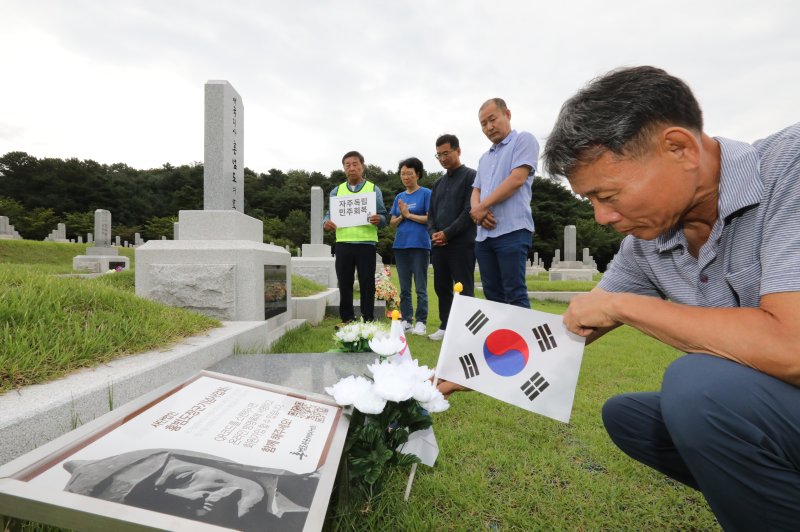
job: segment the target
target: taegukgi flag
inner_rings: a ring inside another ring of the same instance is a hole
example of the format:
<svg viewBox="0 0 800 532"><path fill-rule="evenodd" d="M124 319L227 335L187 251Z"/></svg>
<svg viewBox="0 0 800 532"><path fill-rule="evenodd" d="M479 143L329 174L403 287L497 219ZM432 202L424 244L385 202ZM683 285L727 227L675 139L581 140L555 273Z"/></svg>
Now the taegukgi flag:
<svg viewBox="0 0 800 532"><path fill-rule="evenodd" d="M437 367L438 378L457 383L500 400L563 422L569 421L585 343L585 339L566 330L561 316L471 297L460 295L454 297Z"/></svg>

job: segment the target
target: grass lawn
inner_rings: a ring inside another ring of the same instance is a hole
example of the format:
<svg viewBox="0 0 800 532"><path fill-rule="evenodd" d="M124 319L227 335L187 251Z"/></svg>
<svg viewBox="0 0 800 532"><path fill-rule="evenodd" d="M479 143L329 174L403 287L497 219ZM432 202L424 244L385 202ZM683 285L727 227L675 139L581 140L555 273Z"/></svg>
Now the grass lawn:
<svg viewBox="0 0 800 532"><path fill-rule="evenodd" d="M385 492L367 501L332 502L325 530L716 530L720 529L701 495L624 456L610 441L602 426L599 409L608 397L623 392L657 389L664 369L679 353L629 328L621 328L586 349L570 424L562 424L476 393L462 393L451 396L451 409L433 417L440 453L436 467L419 466L409 503L402 502L408 470L398 470L387 480ZM164 326L163 338L181 334L174 325L178 319L197 320L199 316L133 297L133 272L112 274L92 280L51 277L43 273L63 272L79 245L50 244L46 254L30 248L42 261L26 267L25 252L0 242L0 364L4 386L17 386L34 378L50 378L85 364L97 364L103 356L142 350L143 333ZM304 326L286 334L271 350L275 352L320 352L332 347L333 328L339 317L328 317L317 327ZM435 367L441 343L409 334L409 347L419 362ZM438 304L430 282L428 334L439 328ZM534 309L559 314L567 307L563 304L533 301ZM51 527L13 521L10 529L59 530ZM68 246L61 259L54 262L55 247ZM82 352L94 352L90 361L82 359Z"/></svg>
<svg viewBox="0 0 800 532"><path fill-rule="evenodd" d="M74 256L85 255L86 247L92 247L94 244L79 244L48 242L42 242L26 240L0 240L0 263L29 265L39 271L52 274L77 272L72 267L72 260ZM116 247L120 255L130 258L131 268L134 268L135 254L135 248Z"/></svg>
<svg viewBox="0 0 800 532"><path fill-rule="evenodd" d="M325 529L337 530L720 530L700 492L689 489L628 458L612 444L602 425L600 410L605 399L618 393L659 389L662 372L680 353L625 326L586 348L570 423L563 424L476 393L454 394L449 411L434 415L434 426L441 452L435 467L419 466L409 503L402 502L409 470L399 470L387 481L384 493L371 500L331 506ZM330 316L317 327L304 326L287 334L272 348L273 352L320 352L332 347L332 334L339 317ZM419 336L407 335L412 354L429 367L435 366L441 344ZM429 334L439 326L437 301L429 282ZM563 303L533 301L536 310L560 314L567 308Z"/></svg>

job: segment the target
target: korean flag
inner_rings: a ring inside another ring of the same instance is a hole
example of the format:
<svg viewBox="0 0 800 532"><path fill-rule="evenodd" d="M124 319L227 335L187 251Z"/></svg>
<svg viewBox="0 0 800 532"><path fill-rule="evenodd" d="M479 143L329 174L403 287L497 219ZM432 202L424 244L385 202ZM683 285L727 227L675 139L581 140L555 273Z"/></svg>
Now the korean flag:
<svg viewBox="0 0 800 532"><path fill-rule="evenodd" d="M500 400L563 422L569 421L584 348L585 339L566 330L561 316L471 297L458 295L454 299L437 366L437 377L457 383Z"/></svg>

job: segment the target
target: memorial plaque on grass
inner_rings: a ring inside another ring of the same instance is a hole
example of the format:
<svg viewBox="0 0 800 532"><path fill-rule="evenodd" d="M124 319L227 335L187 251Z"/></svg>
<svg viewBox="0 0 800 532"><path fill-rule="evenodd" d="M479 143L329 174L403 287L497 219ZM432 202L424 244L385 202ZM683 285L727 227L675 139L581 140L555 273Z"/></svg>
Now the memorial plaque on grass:
<svg viewBox="0 0 800 532"><path fill-rule="evenodd" d="M0 468L0 514L80 529L110 530L137 527L173 530L202 530L206 524L241 530L318 530L322 527L347 429L347 420L341 408L322 395L308 396L292 389L210 372L202 372L177 385L168 386L116 410Z"/></svg>

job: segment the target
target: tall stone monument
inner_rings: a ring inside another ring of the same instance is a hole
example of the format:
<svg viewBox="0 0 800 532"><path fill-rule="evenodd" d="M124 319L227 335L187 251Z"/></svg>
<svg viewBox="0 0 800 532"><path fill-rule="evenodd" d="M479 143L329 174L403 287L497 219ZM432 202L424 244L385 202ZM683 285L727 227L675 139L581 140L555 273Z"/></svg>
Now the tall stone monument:
<svg viewBox="0 0 800 532"><path fill-rule="evenodd" d="M323 231L324 199L323 190L315 185L311 190L311 201L310 224L311 243L302 245L301 257L292 257L292 265L293 273L312 280L324 286L331 288L337 287L337 281L335 269L335 260L331 255L331 247L323 243Z"/></svg>
<svg viewBox="0 0 800 532"><path fill-rule="evenodd" d="M575 225L568 225L564 227L564 261L558 261L558 250L556 250L557 254L549 271L549 278L551 281L558 280L586 280L591 281L596 270L593 267L584 265L583 261L577 260L577 233Z"/></svg>
<svg viewBox="0 0 800 532"><path fill-rule="evenodd" d="M180 211L178 223L180 231L172 240L152 240L136 247L136 295L171 305L191 309L223 320L236 321L252 321L269 319L277 327L291 318L291 278L290 253L279 247L263 243L263 222L243 214L244 200L244 134L243 130L244 110L242 98L227 81L208 81L205 89L204 211Z"/></svg>
<svg viewBox="0 0 800 532"><path fill-rule="evenodd" d="M94 246L86 248L86 255L80 255L73 258L73 270L87 269L95 273L102 273L118 267L125 269L130 268L130 259L125 256L120 256L117 249L112 246L112 217L110 211L98 208L95 212L94 235Z"/></svg>

